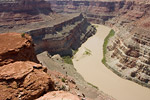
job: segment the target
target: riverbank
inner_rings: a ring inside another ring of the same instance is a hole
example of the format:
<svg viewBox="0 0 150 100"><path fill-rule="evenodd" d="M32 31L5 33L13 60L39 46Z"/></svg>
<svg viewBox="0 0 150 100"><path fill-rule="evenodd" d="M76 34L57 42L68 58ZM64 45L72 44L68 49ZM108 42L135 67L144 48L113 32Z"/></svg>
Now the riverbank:
<svg viewBox="0 0 150 100"><path fill-rule="evenodd" d="M115 74L113 72L103 65L101 61L103 57L103 43L106 36L107 36L111 29L105 26L101 25L97 25L97 33L93 36L88 39L79 49L75 56L74 57L73 62L74 66L77 70L84 78L87 81L97 86L99 89L100 90L110 95L119 100L149 100L150 96L150 89L143 87L133 82L123 79ZM90 55L85 55L85 53L88 49L90 51Z"/></svg>

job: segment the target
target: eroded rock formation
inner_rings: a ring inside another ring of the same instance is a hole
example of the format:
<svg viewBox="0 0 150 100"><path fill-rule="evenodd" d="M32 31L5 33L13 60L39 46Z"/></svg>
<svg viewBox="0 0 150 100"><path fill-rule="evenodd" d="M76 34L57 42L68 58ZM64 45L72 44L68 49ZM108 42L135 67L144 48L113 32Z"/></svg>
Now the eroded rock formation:
<svg viewBox="0 0 150 100"><path fill-rule="evenodd" d="M5 34L0 34L0 44L1 42L0 47L0 66L2 66L13 62L20 61L27 61L27 60L29 61L38 62L34 51L34 47L32 41L31 36L27 35L28 34L14 33L3 33Z"/></svg>
<svg viewBox="0 0 150 100"><path fill-rule="evenodd" d="M9 65L5 65L1 67L0 68L0 92L1 92L0 96L0 100L7 100L9 99L14 100L18 99L17 100L21 99L22 100L29 100L34 99L49 91L49 90L53 90L53 83L51 80L50 76L46 74L46 73L42 71L42 66L38 64L31 62L28 61L24 62L18 61L18 62L7 64Z"/></svg>
<svg viewBox="0 0 150 100"><path fill-rule="evenodd" d="M54 88L54 84L49 75L44 72L45 70L46 72L46 68L43 68L41 64L38 64L34 62L38 62L36 57L34 53L34 50L32 40L30 36L26 34L23 35L18 33L2 33L4 34L0 34L1 39L0 40L1 43L0 48L1 52L0 53L0 60L1 58L0 65L1 63L0 70L0 100L20 100L18 99L25 100L29 100L37 98L48 91L53 90Z"/></svg>
<svg viewBox="0 0 150 100"><path fill-rule="evenodd" d="M111 39L108 45L108 51L106 55L107 61L108 61L107 64L116 71L120 73L121 75L122 76L128 79L134 80L136 82L148 87L150 87L150 72L149 67L150 69L149 56L149 34L150 30L148 29L149 25L148 26L149 20L149 15L150 3L145 1L132 1L133 2L129 9L127 10L124 9L120 10L120 16L113 18L113 19L106 22L107 25L113 26L116 31L116 35ZM131 1L128 1L128 3L131 2Z"/></svg>

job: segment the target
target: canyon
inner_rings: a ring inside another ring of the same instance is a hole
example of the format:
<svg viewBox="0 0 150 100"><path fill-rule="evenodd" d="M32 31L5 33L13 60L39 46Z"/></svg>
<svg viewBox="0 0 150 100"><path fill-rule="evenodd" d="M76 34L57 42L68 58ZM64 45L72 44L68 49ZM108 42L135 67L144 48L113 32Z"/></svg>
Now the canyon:
<svg viewBox="0 0 150 100"><path fill-rule="evenodd" d="M71 0L73 1L65 0L59 0L55 1L53 0L49 0L51 3L52 9L57 12L72 13L82 12L86 17L88 21L93 22L91 23L103 24L112 28L115 32L115 36L114 36L110 38L106 48L106 55L105 53L106 60L105 65L109 68L114 72L120 76L127 79L132 80L144 86L148 87L150 86L149 81L150 81L149 68L150 68L149 63L149 31L150 33L149 26L149 20L150 14L149 16L150 2L147 0L114 0L110 1L100 0L95 1L87 0Z"/></svg>
<svg viewBox="0 0 150 100"><path fill-rule="evenodd" d="M150 39L149 34L150 4L149 0L100 0L93 1L91 0L20 0L1 0L0 3L1 8L0 9L0 64L0 100L13 99L21 99L26 100L42 98L46 99L51 98L51 95L57 95L54 99L63 98L65 94L69 97L64 99L76 99L99 100L115 100L115 99L98 90L90 83L86 82L82 76L77 72L73 65L64 63L64 60L59 56L72 56L74 51L78 49L86 40L97 32L96 27L98 26L90 24L91 23L102 24L110 27L115 31L115 35L109 38L106 47L102 49L107 51L103 55L105 59L104 65L118 75L126 79L132 80L137 83L146 87L150 87L150 54L149 49Z"/></svg>

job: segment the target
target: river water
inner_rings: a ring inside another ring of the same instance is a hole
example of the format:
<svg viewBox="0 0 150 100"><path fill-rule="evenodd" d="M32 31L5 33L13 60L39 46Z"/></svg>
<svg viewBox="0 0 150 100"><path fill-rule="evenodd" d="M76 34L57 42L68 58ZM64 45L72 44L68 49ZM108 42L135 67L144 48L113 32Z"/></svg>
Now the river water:
<svg viewBox="0 0 150 100"><path fill-rule="evenodd" d="M103 43L106 36L107 36L111 29L108 27L101 25L97 25L97 33L93 36L88 39L79 49L77 53L75 55L73 59L73 62L74 66L77 70L84 78L86 81L91 83L97 86L99 89L100 90L109 95L117 99L118 100L150 100L150 89L147 88L139 85L131 81L123 79L115 74L101 63L101 61L103 57ZM86 54L87 50L90 53Z"/></svg>

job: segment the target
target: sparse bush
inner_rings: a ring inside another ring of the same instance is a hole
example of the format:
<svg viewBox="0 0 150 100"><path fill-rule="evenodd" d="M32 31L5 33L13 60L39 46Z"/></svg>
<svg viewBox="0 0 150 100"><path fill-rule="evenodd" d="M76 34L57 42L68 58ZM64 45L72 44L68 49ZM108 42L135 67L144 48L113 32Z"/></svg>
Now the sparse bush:
<svg viewBox="0 0 150 100"><path fill-rule="evenodd" d="M63 56L63 58L62 56L63 60L65 63L73 65L72 58L69 56Z"/></svg>
<svg viewBox="0 0 150 100"><path fill-rule="evenodd" d="M67 79L63 78L61 80L62 82L66 82L64 81Z"/></svg>
<svg viewBox="0 0 150 100"><path fill-rule="evenodd" d="M86 49L84 53L82 54L85 55L91 55L91 51L89 49L85 48Z"/></svg>

